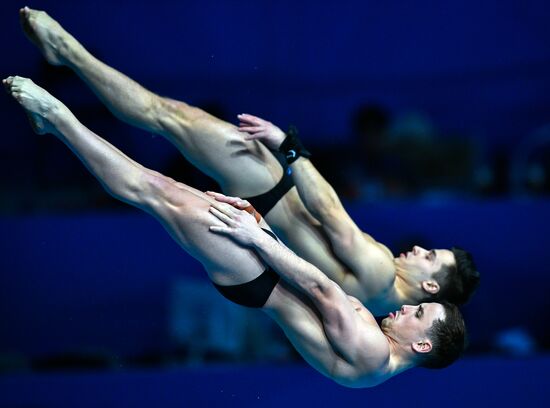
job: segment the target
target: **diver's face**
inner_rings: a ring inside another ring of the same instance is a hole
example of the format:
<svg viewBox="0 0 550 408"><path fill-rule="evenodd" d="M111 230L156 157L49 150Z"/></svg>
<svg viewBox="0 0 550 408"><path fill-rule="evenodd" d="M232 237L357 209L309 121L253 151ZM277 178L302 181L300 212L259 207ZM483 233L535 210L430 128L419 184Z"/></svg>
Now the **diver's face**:
<svg viewBox="0 0 550 408"><path fill-rule="evenodd" d="M427 334L435 321L439 319L445 320L445 309L440 303L423 303L416 306L408 305L404 305L398 310L394 312L390 312L387 318L382 321L382 329L384 333L403 344L412 344L416 342L427 340Z"/></svg>
<svg viewBox="0 0 550 408"><path fill-rule="evenodd" d="M395 259L396 264L406 273L408 272L416 274L422 279L431 279L434 273L440 271L442 267L452 265L455 263L454 255L451 250L443 249L436 249L428 250L418 246L414 246L411 251L405 253L401 253L399 257Z"/></svg>

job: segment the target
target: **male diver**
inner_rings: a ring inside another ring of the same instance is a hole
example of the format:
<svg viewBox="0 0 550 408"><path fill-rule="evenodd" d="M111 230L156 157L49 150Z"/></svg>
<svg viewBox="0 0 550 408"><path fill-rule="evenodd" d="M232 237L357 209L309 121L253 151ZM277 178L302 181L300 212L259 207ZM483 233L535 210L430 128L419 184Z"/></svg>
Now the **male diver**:
<svg viewBox="0 0 550 408"><path fill-rule="evenodd" d="M156 218L183 249L202 263L214 285L225 297L243 305L260 308L278 323L296 349L310 365L339 384L350 387L367 387L374 386L405 370L417 366L442 368L455 360L463 349L465 332L463 320L456 306L448 303L423 303L417 306L403 306L385 318L379 327L370 311L355 298L347 295L337 283L330 279L316 267L300 258L278 241L262 218L217 201L208 195L144 167L127 156L79 122L67 107L31 80L17 76L4 79L3 83L7 91L24 109L34 130L40 134L52 134L66 144L113 197L143 210ZM242 149L255 149L258 142L241 140Z"/></svg>

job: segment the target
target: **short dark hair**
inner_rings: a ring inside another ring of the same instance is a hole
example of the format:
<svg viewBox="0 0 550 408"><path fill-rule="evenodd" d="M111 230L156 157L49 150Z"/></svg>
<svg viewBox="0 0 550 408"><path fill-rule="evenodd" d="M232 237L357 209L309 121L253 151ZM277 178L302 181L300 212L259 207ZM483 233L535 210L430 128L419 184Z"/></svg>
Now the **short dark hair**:
<svg viewBox="0 0 550 408"><path fill-rule="evenodd" d="M432 350L424 356L419 365L426 368L436 369L446 367L453 363L462 353L466 345L466 327L462 316L457 306L448 302L441 303L445 310L445 320L438 319L434 322L427 334L432 343Z"/></svg>
<svg viewBox="0 0 550 408"><path fill-rule="evenodd" d="M453 265L445 266L439 271L434 274L434 277L440 285L440 290L432 299L438 300L439 299L451 302L455 304L460 305L467 303L478 286L480 277L471 254L463 249L454 246L451 250L454 254L455 262Z"/></svg>

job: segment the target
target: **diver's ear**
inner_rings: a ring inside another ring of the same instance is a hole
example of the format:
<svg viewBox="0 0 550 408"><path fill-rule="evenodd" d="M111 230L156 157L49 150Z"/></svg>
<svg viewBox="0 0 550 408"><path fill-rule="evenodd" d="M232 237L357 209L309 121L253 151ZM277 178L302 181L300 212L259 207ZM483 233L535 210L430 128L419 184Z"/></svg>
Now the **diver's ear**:
<svg viewBox="0 0 550 408"><path fill-rule="evenodd" d="M430 294L434 295L438 293L440 291L440 287L436 280L426 280L422 282L422 286L423 290Z"/></svg>
<svg viewBox="0 0 550 408"><path fill-rule="evenodd" d="M427 353L431 351L432 349L432 345L431 341L430 341L426 339L426 340L419 341L412 344L412 347L415 352L420 353Z"/></svg>

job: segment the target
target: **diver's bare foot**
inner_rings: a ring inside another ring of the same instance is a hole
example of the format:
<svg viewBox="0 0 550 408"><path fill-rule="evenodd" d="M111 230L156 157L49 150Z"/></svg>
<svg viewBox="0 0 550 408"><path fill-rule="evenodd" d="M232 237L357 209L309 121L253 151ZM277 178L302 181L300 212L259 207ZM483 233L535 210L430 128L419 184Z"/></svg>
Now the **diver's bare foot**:
<svg viewBox="0 0 550 408"><path fill-rule="evenodd" d="M19 12L21 25L26 35L41 51L48 62L53 65L62 65L66 63L66 56L71 46L78 43L71 35L64 30L58 22L53 19L45 12L24 7Z"/></svg>
<svg viewBox="0 0 550 408"><path fill-rule="evenodd" d="M62 103L42 88L38 86L30 79L17 76L11 76L2 80L2 82L6 90L25 110L34 131L39 134L52 133L56 133L56 128L52 123L61 112L69 110Z"/></svg>

